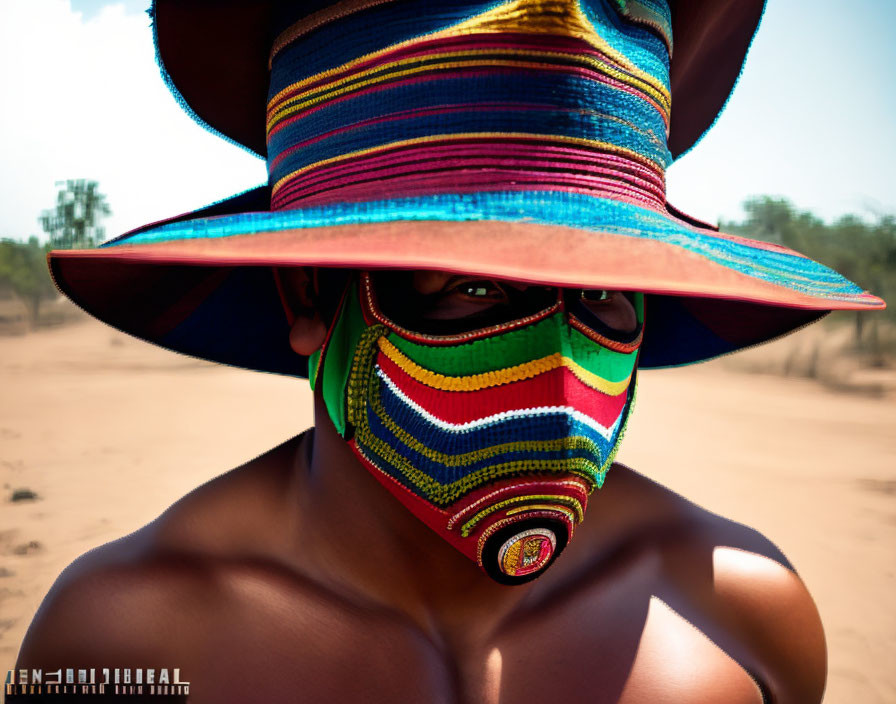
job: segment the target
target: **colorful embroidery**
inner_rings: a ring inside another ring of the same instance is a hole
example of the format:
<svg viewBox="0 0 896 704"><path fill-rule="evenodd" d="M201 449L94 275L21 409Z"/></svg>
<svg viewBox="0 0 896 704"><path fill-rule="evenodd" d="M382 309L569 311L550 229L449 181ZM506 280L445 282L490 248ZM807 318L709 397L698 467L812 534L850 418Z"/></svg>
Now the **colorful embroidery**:
<svg viewBox="0 0 896 704"><path fill-rule="evenodd" d="M507 509L506 516L532 509L556 510L564 515L573 523L580 522L584 517L584 510L581 503L576 498L548 495L524 495L493 504L480 511L472 518L461 526L461 535L466 538L482 519L496 511ZM526 502L527 506L516 508L507 508L516 503ZM552 504L545 504L535 503L539 500L551 500ZM567 506L573 509L563 508Z"/></svg>
<svg viewBox="0 0 896 704"><path fill-rule="evenodd" d="M616 382L611 382L588 371L569 358L557 353L522 364L496 371L457 377L451 377L429 371L421 367L403 355L385 338L381 338L377 344L386 357L402 370L414 379L435 389L450 391L473 391L524 380L559 369L569 369L578 379L591 388L609 395L618 395L628 387L629 378Z"/></svg>
<svg viewBox="0 0 896 704"><path fill-rule="evenodd" d="M553 556L557 543L554 533L548 529L541 528L524 531L507 540L499 549L498 561L504 574L515 577L528 575L544 568Z"/></svg>
<svg viewBox="0 0 896 704"><path fill-rule="evenodd" d="M564 323L565 313L559 312L525 326L450 346L436 346L408 340L384 324L369 325L361 332L351 364L346 390L347 427L358 455L387 486L400 485L444 516L438 519L444 531L459 527L460 538L473 537L484 524L514 516L521 518L550 515L568 525L568 534L583 515L587 494L602 484L632 402L632 378L638 352L622 353L601 347ZM362 294L353 285L341 317L361 321ZM525 475L532 479L494 491L495 484ZM560 350L528 363L523 359L551 349Z"/></svg>
<svg viewBox="0 0 896 704"><path fill-rule="evenodd" d="M793 251L697 227L670 216L665 206L665 169L671 159L666 142L670 114L669 65L671 14L666 0L438 0L345 0L295 22L287 18L273 51L268 120L268 162L273 211L172 223L117 240L108 246L149 244L399 221L499 221L564 226L621 239L648 241L659 258L678 248L718 267L720 279L732 271L755 280L736 284L760 301L775 302L765 283L789 289L778 297L794 306L806 306L818 299L856 307L880 307L880 301L832 270ZM681 271L674 271L675 286L681 290ZM717 291L719 284L707 282L707 291Z"/></svg>
<svg viewBox="0 0 896 704"><path fill-rule="evenodd" d="M491 190L543 190L546 185L557 190L609 197L660 211L664 204L664 171L671 158L666 145L670 114L667 51L649 30L594 25L617 15L600 0L514 0L499 4L476 2L447 3L437 23L407 35L407 6L401 16L391 4L363 2L301 20L278 39L272 64L272 86L268 109L268 162L273 211L377 198L387 186L391 196L474 193ZM393 27L395 40L371 51L361 48L343 63L296 80L298 55L305 56L307 42L291 43L311 30L323 34L341 18L344 25L364 10L377 13L385 37Z"/></svg>

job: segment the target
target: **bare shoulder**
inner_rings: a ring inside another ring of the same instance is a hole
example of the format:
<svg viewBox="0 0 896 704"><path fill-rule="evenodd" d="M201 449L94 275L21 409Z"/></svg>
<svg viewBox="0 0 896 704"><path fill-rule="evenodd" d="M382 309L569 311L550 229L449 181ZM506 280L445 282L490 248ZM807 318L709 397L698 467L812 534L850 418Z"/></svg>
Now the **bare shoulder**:
<svg viewBox="0 0 896 704"><path fill-rule="evenodd" d="M774 543L755 529L713 513L625 467L617 466L627 486L622 489L639 496L659 518L655 533L664 577L659 597L746 669L767 689L774 702L808 704L821 701L826 677L826 647L821 621L813 599L792 564Z"/></svg>
<svg viewBox="0 0 896 704"><path fill-rule="evenodd" d="M184 496L151 523L129 535L84 553L62 572L46 596L30 626L18 655L18 666L41 667L61 662L71 667L97 665L131 667L140 662L150 666L171 666L171 657L187 657L194 650L197 621L210 617L226 607L227 594L221 575L234 564L233 555L253 557L249 546L271 546L267 535L260 534L268 524L257 515L282 509L283 482L301 439L295 438L242 466L213 479Z"/></svg>

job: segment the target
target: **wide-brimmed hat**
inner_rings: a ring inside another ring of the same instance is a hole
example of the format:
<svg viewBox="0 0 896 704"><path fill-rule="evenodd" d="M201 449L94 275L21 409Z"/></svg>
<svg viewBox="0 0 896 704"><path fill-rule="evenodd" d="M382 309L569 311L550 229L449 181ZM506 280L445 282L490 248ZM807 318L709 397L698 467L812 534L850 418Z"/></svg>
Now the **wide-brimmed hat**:
<svg viewBox="0 0 896 704"><path fill-rule="evenodd" d="M157 0L151 10L162 72L180 103L211 130L267 158L270 183L214 205L130 232L95 249L51 252L49 264L58 287L86 311L123 331L182 353L258 370L305 376L308 364L288 346L289 326L272 266L306 266L355 269L434 269L561 286L644 291L647 317L640 366L669 366L699 361L779 336L836 309L882 309L883 302L824 266L782 246L724 234L677 211L665 201L665 168L690 148L717 118L737 78L763 10L762 0L676 0L624 0L359 0L296 2Z"/></svg>

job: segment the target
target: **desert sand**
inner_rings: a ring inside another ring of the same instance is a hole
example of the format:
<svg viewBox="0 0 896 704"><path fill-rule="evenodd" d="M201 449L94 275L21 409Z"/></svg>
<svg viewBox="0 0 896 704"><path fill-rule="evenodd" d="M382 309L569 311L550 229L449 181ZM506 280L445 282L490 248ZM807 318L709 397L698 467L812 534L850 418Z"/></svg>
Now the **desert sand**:
<svg viewBox="0 0 896 704"><path fill-rule="evenodd" d="M58 573L82 552L141 527L195 486L255 456L311 425L310 395L306 382L215 366L156 349L90 320L0 341L0 673L11 667L30 620ZM892 392L872 396L831 391L815 381L743 373L721 360L688 368L641 373L638 403L618 459L707 508L761 530L788 555L815 597L826 629L829 651L828 704L880 704L896 702L896 510L896 397ZM14 490L36 491L37 499L11 502Z"/></svg>

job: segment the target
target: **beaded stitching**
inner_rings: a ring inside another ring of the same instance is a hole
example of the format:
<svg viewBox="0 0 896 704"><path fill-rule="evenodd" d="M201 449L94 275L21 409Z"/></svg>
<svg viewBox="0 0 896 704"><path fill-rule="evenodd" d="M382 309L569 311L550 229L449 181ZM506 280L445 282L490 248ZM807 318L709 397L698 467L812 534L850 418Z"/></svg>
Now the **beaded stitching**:
<svg viewBox="0 0 896 704"><path fill-rule="evenodd" d="M494 512L504 509L513 504L529 502L529 506L520 507L506 511L505 515L513 515L521 510L540 508L544 509L549 508L563 512L560 507L566 506L569 510L568 514L570 519L579 522L584 518L584 510L580 502L576 498L562 496L542 494L515 497L490 505L477 513L460 527L462 537L468 537L476 525L484 518ZM560 506L558 507L531 503L532 501L549 500Z"/></svg>
<svg viewBox="0 0 896 704"><path fill-rule="evenodd" d="M631 45L651 69L645 69L601 36L580 0L512 0L468 17L459 8L456 23L393 42L384 39L384 46L282 86L279 76L289 76L302 43L284 45L287 36L298 36L326 19L318 13L302 20L278 38L272 63L272 89L266 123L272 210L370 198L387 184L392 195L543 187L552 184L560 190L599 194L664 212L664 168L671 158L665 141L671 111L667 67L646 33ZM556 87L568 81L595 95L588 103L572 96L561 99ZM329 23L356 10L390 5L365 1L328 11ZM436 151L474 140L475 149L438 159ZM527 146L523 152L508 151L502 143L508 140ZM549 112L566 111L563 120L550 118ZM559 159L558 147L568 152Z"/></svg>
<svg viewBox="0 0 896 704"><path fill-rule="evenodd" d="M416 424L408 418L404 422L392 417L383 402L383 390L388 387L405 410L420 419L436 420L404 395L377 365L375 349L398 352L388 341L386 326L376 325L364 331L354 356L347 391L348 418L354 429L355 441L359 448L369 448L364 455L369 457L371 452L397 471L405 486L443 508L485 483L516 474L545 474L570 473L584 480L589 491L602 483L611 452L605 457L593 439L567 434L554 440L524 441L509 439L460 452L440 450L433 430L414 430ZM441 423L447 428L494 428L496 432L514 417L550 418L552 414L582 420L581 413L559 407L555 409L522 408L518 411L500 414L493 419L484 418L471 424L457 426ZM453 468L459 472L453 479L439 480L410 460L401 446L446 469ZM551 451L586 452L586 456L568 456L564 459L539 459L538 454ZM613 427L600 430L608 444L619 433L623 412ZM380 438L369 424L375 418L391 439ZM490 375L491 385L505 385L500 376ZM623 392L628 385L630 376L618 391ZM505 459L521 453L530 457ZM432 379L427 377L428 387L432 389ZM470 386L482 388L481 382ZM589 460L587 455L601 460Z"/></svg>
<svg viewBox="0 0 896 704"><path fill-rule="evenodd" d="M500 370L471 375L451 377L427 370L406 357L383 336L376 342L383 354L414 379L435 389L450 391L474 391L489 387L524 380L560 368L567 368L584 384L607 395L616 396L627 388L630 376L617 382L611 382L585 369L574 360L560 353L556 353L522 364Z"/></svg>
<svg viewBox="0 0 896 704"><path fill-rule="evenodd" d="M450 531L463 516L475 510L480 506L492 501L497 497L511 492L533 488L531 483L509 485L488 493L474 501L460 508L448 521L447 527ZM564 490L572 489L575 495L571 498L577 498L583 505L587 501L588 487L580 480L562 480L550 479L539 484L548 484L553 487Z"/></svg>

